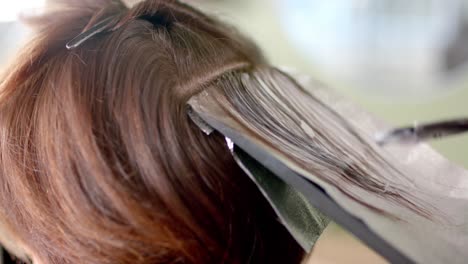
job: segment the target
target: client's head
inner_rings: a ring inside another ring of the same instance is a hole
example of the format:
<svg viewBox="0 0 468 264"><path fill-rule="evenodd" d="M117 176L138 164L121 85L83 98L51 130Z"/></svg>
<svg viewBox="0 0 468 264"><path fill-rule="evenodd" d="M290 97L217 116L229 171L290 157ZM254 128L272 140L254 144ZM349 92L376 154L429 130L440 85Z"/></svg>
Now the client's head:
<svg viewBox="0 0 468 264"><path fill-rule="evenodd" d="M224 73L254 68L263 63L262 58L254 45L230 28L184 4L175 1L149 0L129 9L119 2L110 0L57 0L45 15L29 19L37 34L3 76L0 94L0 219L36 262L44 263L298 263L303 255L302 250L280 223L258 189L235 163L220 134L206 137L186 116L188 99ZM72 51L65 49L66 43L98 22L113 15L117 21L113 29L90 39Z"/></svg>

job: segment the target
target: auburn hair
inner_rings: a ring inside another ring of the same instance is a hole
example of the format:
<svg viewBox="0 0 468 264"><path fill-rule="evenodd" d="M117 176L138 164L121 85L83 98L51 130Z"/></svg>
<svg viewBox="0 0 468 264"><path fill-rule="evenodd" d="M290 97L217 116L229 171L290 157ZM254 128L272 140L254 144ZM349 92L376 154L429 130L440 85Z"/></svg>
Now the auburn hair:
<svg viewBox="0 0 468 264"><path fill-rule="evenodd" d="M233 29L181 2L168 0L147 0L129 9L122 2L110 0L54 0L44 14L27 20L35 29L35 35L4 74L0 92L0 215L38 262L46 263L299 263L305 253L282 225L258 189L235 163L221 135L215 134L208 137L187 118L187 100L225 72L252 68L265 63L257 47ZM119 20L115 28L87 41L71 52L65 48L67 42L105 18L114 16Z"/></svg>

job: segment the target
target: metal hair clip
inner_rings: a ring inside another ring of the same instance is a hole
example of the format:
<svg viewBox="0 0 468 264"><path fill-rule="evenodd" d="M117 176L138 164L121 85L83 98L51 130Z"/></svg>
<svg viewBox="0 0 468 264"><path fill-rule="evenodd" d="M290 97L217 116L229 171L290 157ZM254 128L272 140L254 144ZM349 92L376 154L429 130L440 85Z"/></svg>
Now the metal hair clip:
<svg viewBox="0 0 468 264"><path fill-rule="evenodd" d="M116 16L111 16L99 22L88 30L85 31L74 38L69 42L65 45L68 50L72 50L78 47L88 40L92 38L98 34L103 32L115 25L116 21Z"/></svg>
<svg viewBox="0 0 468 264"><path fill-rule="evenodd" d="M398 128L390 131L376 136L376 140L379 145L385 145L391 143L397 143L410 144L433 139L441 138L454 135L468 132L468 118L459 119L439 122L430 123L421 125L416 124L408 127Z"/></svg>

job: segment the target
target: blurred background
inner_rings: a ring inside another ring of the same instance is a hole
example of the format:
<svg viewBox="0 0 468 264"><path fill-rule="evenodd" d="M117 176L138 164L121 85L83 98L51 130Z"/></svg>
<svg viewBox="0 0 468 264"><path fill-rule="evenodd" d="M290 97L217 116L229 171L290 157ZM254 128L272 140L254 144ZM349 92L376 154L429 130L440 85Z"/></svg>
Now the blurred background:
<svg viewBox="0 0 468 264"><path fill-rule="evenodd" d="M185 0L235 26L256 41L273 64L297 70L302 73L311 75L376 115L396 126L407 125L417 121L421 122L468 116L468 1L462 0L313 0ZM382 263L383 260L338 227L334 225L319 242L309 263ZM16 21L16 13L43 5L46 0L17 0L4 4L0 9L0 65L4 65L13 55L29 32ZM432 143L435 148L452 161L468 168L468 136L459 136Z"/></svg>

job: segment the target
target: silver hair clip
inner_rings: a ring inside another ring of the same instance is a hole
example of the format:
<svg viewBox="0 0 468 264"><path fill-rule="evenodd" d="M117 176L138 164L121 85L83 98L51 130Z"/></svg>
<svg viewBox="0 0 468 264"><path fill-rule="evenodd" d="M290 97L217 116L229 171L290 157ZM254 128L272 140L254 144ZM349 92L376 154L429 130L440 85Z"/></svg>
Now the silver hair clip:
<svg viewBox="0 0 468 264"><path fill-rule="evenodd" d="M116 16L111 16L99 22L95 25L89 29L80 34L74 38L69 42L65 45L68 50L72 50L78 47L88 40L114 26L117 20L116 21Z"/></svg>
<svg viewBox="0 0 468 264"><path fill-rule="evenodd" d="M396 143L411 144L423 141L445 137L468 132L468 118L462 118L460 119L431 123L420 125L416 124L412 126L399 128L390 131L376 136L376 142L382 146L391 143Z"/></svg>

